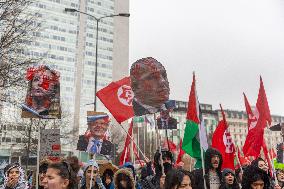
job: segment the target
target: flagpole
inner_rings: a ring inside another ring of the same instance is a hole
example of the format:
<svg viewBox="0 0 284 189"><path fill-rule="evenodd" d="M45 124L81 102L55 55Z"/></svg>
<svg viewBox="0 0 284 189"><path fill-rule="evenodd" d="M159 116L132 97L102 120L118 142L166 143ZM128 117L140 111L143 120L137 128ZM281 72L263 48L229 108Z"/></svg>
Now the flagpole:
<svg viewBox="0 0 284 189"><path fill-rule="evenodd" d="M146 151L146 131L147 125L144 125L146 123L144 122L143 123L143 151L145 155ZM146 119L144 115L144 121L147 120Z"/></svg>
<svg viewBox="0 0 284 189"><path fill-rule="evenodd" d="M93 180L94 164L96 158L96 154L93 154L93 159L91 172L90 183L90 189L92 188Z"/></svg>
<svg viewBox="0 0 284 189"><path fill-rule="evenodd" d="M161 145L161 141L160 139L159 148L160 159L162 171L162 175L165 175L163 163L162 154ZM154 119L155 127L157 134L157 138L158 142L160 138L159 136L159 132L157 131L159 131L157 125L156 119L156 115L154 112Z"/></svg>
<svg viewBox="0 0 284 189"><path fill-rule="evenodd" d="M151 133L150 139L151 137L150 144L150 152L149 157L150 155L150 161L152 158L152 149L154 145L152 144L153 140L153 131L151 131L150 135Z"/></svg>
<svg viewBox="0 0 284 189"><path fill-rule="evenodd" d="M277 176L275 172L274 164L270 156L270 152L268 147L268 157L271 164L273 171L272 169L273 173L273 174L275 178L275 184L278 185L278 181ZM272 145L272 141L271 138L273 137L270 137L270 146ZM266 123L267 129L269 129L268 125ZM271 132L273 131L270 130L270 136L272 133Z"/></svg>
<svg viewBox="0 0 284 189"><path fill-rule="evenodd" d="M130 136L131 141L135 143L134 140L125 129L121 124L119 124L120 126L123 130L128 136L129 138ZM148 159L139 147L137 147L140 152L142 155L144 159L144 160L148 160Z"/></svg>
<svg viewBox="0 0 284 189"><path fill-rule="evenodd" d="M237 156L236 154L237 158L237 161L240 166L241 173L243 173L242 165L241 164L238 156L239 152L239 148L237 146L236 150L237 148Z"/></svg>
<svg viewBox="0 0 284 189"><path fill-rule="evenodd" d="M207 188L206 182L204 177L205 175L205 166L204 159L203 155L204 157L203 150L202 146L200 141L200 148L201 158L202 164L203 176L204 180L203 178L204 188L207 189ZM201 121L200 124L198 128L199 130L199 138L202 138L200 136L201 128L200 130L201 125Z"/></svg>
<svg viewBox="0 0 284 189"><path fill-rule="evenodd" d="M198 132L200 141L200 147L201 159L202 163L203 177L204 179L205 173L205 168L204 157L202 145L201 140L201 127L203 126L202 122L203 120L202 118L200 119L199 117L200 121L199 119L200 125L198 126L199 134ZM200 116L202 116L202 114L201 109L197 98L198 106L199 104L198 111ZM203 178L204 188L207 189L207 187L205 179L204 180ZM207 136L206 137L207 139Z"/></svg>
<svg viewBox="0 0 284 189"><path fill-rule="evenodd" d="M40 135L41 127L39 126L38 136L38 140L37 153L37 163L36 178L36 188L40 188L38 187L39 185L39 171L40 157L40 140L41 136L40 138L41 133ZM41 124L41 121L40 122Z"/></svg>
<svg viewBox="0 0 284 189"><path fill-rule="evenodd" d="M123 164L125 164L126 158L128 151L129 146L127 147L126 148L124 155Z"/></svg>
<svg viewBox="0 0 284 189"><path fill-rule="evenodd" d="M132 140L131 143L131 150L130 148L131 152L130 150L131 154L131 161L134 162L134 155L133 151L134 153L133 149L134 145L132 144L136 141ZM134 122L133 124L133 128L132 131L131 136L134 136L134 132L133 132L135 124L134 126Z"/></svg>
<svg viewBox="0 0 284 189"><path fill-rule="evenodd" d="M139 123L135 124L137 125L137 145L136 146L140 147L140 134L139 127Z"/></svg>

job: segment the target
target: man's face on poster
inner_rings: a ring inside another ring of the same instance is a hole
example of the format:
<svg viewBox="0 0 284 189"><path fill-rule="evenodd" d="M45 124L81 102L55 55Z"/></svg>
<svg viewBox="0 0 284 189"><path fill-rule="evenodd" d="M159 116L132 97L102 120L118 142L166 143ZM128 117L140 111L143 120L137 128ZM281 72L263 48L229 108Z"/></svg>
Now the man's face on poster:
<svg viewBox="0 0 284 189"><path fill-rule="evenodd" d="M132 84L132 88L135 94L135 98L141 103L155 107L159 107L169 99L169 94L170 90L169 88L169 84L166 71L164 67L158 62L154 59L149 61L146 65L142 63L140 64L136 64L136 65L131 73L132 74L131 79L132 80L133 80Z"/></svg>
<svg viewBox="0 0 284 189"><path fill-rule="evenodd" d="M108 122L103 119L98 119L98 120L90 122L88 124L91 134L92 137L99 139L103 139L104 136L108 128L109 124Z"/></svg>

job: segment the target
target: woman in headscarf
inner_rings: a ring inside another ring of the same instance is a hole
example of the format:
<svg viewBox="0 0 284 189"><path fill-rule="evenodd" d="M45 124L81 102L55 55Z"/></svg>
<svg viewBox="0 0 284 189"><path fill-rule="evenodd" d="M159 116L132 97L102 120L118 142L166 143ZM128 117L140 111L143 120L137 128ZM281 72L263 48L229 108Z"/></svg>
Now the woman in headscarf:
<svg viewBox="0 0 284 189"><path fill-rule="evenodd" d="M220 189L238 189L240 188L237 181L234 171L228 168L225 168L222 172L222 176Z"/></svg>
<svg viewBox="0 0 284 189"><path fill-rule="evenodd" d="M4 169L4 183L1 189L28 189L28 187L27 183L25 179L25 174L23 168L17 163L7 165Z"/></svg>
<svg viewBox="0 0 284 189"><path fill-rule="evenodd" d="M92 180L92 187L91 189L105 189L105 188L99 175L99 167L96 161L90 160L86 166L85 166L83 170L84 172L84 176L82 180L82 185L81 189L90 189L90 185L90 184ZM93 179L92 176L92 169L93 171Z"/></svg>

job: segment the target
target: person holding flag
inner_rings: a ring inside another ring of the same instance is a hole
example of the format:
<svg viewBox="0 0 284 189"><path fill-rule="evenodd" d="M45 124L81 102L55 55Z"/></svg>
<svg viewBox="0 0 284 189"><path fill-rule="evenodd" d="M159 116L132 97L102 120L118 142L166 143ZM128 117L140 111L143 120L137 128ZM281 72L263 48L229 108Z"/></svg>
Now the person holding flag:
<svg viewBox="0 0 284 189"><path fill-rule="evenodd" d="M216 149L212 148L208 148L205 154L205 161L204 159L205 167L205 174L203 178L203 174L202 169L198 169L193 171L194 178L196 187L199 189L204 189L205 187L208 189L219 189L221 182L222 176L221 169L223 160L222 157L221 153ZM206 186L204 186L204 178L205 180Z"/></svg>
<svg viewBox="0 0 284 189"><path fill-rule="evenodd" d="M168 171L172 170L174 161L173 156L173 155L170 151L162 149L161 151L162 153L162 159L161 157L160 150L157 150L157 151L154 156L154 160L155 174L150 176L148 172L148 176L142 180L141 181L141 185L143 189L158 189L163 188L162 186L165 181L165 176L168 172ZM161 158L162 160L164 162L161 162ZM164 174L163 172L164 170Z"/></svg>

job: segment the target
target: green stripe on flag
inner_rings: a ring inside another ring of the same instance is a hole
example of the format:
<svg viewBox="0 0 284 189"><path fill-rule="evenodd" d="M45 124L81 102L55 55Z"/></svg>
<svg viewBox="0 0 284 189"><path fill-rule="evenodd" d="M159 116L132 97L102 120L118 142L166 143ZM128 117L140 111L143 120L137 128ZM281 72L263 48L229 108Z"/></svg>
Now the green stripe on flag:
<svg viewBox="0 0 284 189"><path fill-rule="evenodd" d="M186 127L185 129L183 141L182 148L186 153L197 160L195 167L198 168L202 167L201 159L199 134L199 125L196 123L190 120L187 120L186 123Z"/></svg>

